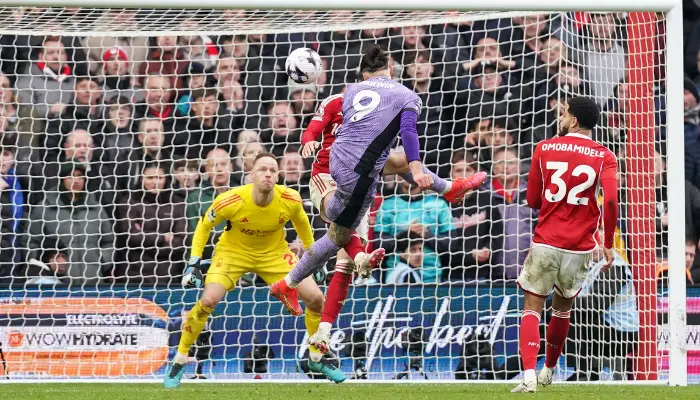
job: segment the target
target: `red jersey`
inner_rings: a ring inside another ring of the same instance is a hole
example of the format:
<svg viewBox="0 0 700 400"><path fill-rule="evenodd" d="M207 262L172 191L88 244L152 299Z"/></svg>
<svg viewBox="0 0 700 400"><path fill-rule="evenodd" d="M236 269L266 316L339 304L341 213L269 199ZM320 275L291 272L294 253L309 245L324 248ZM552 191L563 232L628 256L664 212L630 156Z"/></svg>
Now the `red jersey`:
<svg viewBox="0 0 700 400"><path fill-rule="evenodd" d="M604 218L605 248L612 248L618 213L617 198L617 159L609 149L582 134L572 133L540 142L534 152L528 180L527 201L531 208L540 209L538 222L533 239L534 243L574 252L589 252L597 246L596 234L600 223L601 212L597 202L598 192L602 186L604 194L603 214Z"/></svg>
<svg viewBox="0 0 700 400"><path fill-rule="evenodd" d="M312 167L312 176L322 173L330 174L329 165L330 150L331 146L335 140L335 133L341 125L343 120L342 113L343 94L336 94L328 97L319 105L311 121L302 136L302 146L311 141L317 141L321 135L321 148L316 155L316 159Z"/></svg>

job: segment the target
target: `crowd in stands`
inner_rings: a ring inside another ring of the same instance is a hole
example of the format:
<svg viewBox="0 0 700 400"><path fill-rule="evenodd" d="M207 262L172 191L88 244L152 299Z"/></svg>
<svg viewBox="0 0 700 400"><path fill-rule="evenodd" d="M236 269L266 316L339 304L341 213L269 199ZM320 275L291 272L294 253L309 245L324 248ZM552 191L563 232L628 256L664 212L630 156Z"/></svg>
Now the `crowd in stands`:
<svg viewBox="0 0 700 400"><path fill-rule="evenodd" d="M312 160L300 157L300 136L320 101L355 81L363 48L375 42L390 51L395 79L418 93L424 104L418 121L424 163L444 178L455 178L486 170L493 177L477 192L470 193L463 204L452 206L435 194L421 193L397 177L386 177L371 212L371 247L384 246L390 256L369 282L424 282L471 281L513 282L526 256L538 213L525 205L526 177L534 144L557 134L557 119L572 95L593 95L604 113L594 135L617 153L624 173L627 29L628 15L607 13L544 14L424 26L351 30L364 18L382 19L381 12L330 11L330 17L348 27L334 32L135 37L0 35L0 78L2 154L0 165L0 280L19 284L57 280L61 283L163 285L179 282L189 242L197 221L218 194L248 182L254 155L268 150L280 157L280 182L300 192L318 238L326 228L309 201L308 184ZM700 231L700 128L698 114L700 71L700 23L688 31L685 103L686 176L688 181L687 239L696 246ZM286 56L297 47L315 48L323 58L324 72L316 83L301 86L288 81L284 66ZM665 257L667 216L662 147L657 162L657 241L659 261ZM136 25L145 16L135 10L104 11L101 20ZM658 69L654 95L657 110L663 110L665 99L663 68ZM17 18L37 19L49 13L79 14L80 10L31 9ZM658 112L655 129L659 144L667 136L662 112ZM625 257L625 218L620 221L617 250ZM185 27L196 26L198 14L178 14ZM291 228L287 237L292 249L304 251ZM251 11L226 10L221 18L240 18ZM241 284L256 284L255 277L246 276ZM210 243L224 230L221 225ZM663 34L663 19L656 26Z"/></svg>

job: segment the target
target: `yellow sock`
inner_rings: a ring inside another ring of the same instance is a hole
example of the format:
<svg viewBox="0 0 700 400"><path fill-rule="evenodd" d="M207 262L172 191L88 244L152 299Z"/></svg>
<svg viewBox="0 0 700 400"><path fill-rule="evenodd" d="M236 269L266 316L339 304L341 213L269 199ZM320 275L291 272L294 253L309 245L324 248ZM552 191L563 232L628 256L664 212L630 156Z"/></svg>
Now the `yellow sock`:
<svg viewBox="0 0 700 400"><path fill-rule="evenodd" d="M188 314L181 337L178 348L178 352L182 354L188 354L190 349L203 329L210 314L212 313L213 309L205 306L199 301L198 301Z"/></svg>
<svg viewBox="0 0 700 400"><path fill-rule="evenodd" d="M305 324L310 338L316 331L317 331L321 321L321 314L316 313L311 311L307 308L305 311ZM309 346L309 352L310 352L309 356L313 361L318 362L322 358L322 354L313 346Z"/></svg>

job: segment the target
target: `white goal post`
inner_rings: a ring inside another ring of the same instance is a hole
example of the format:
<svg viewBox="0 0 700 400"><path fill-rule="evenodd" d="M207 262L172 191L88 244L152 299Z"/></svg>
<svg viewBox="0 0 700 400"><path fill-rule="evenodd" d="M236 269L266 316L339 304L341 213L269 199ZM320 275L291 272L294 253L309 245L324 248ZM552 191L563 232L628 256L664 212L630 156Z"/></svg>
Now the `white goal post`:
<svg viewBox="0 0 700 400"><path fill-rule="evenodd" d="M16 17L17 7L28 7L26 0L0 0L0 35L28 35L86 37L149 37L181 34L211 36L229 36L246 35L330 31L338 29L386 29L466 21L487 20L492 12L509 17L540 13L609 12L634 14L640 19L627 22L625 36L629 50L623 76L629 91L627 137L627 142L617 143L630 158L619 163L626 164L624 194L630 211L624 216L629 232L625 233L631 261L633 273L640 318L639 347L635 349L635 380L681 386L689 384L686 314L685 227L685 181L683 127L684 64L682 0L544 0L396 1L338 0L331 4L312 0L242 0L234 3L237 8L260 11L253 18L178 27L176 20L153 19L131 27L102 26L98 17L85 16L93 25L61 24L62 20L24 20ZM105 287L85 289L85 299L76 289L0 286L0 346L10 364L0 364L0 373L7 374L10 382L59 380L94 381L161 379L165 360L178 344L167 341L186 309L194 304L197 294L172 287L164 288L142 283L130 289L112 282ZM346 346L358 346L353 336L358 325L367 328L364 344L368 348L361 361L375 368L370 380L385 381L392 374L402 374L405 362L408 379L413 382L432 367L436 377L432 382L455 382L453 372L443 370L437 353L441 349L454 359L461 358L449 347L473 334L486 336L489 346L500 340L504 350L509 344L498 332L506 318L514 319L514 305L522 303L507 282L475 280L476 289L465 296L462 306L486 304L479 298L493 296L484 311L477 309L461 327L451 325L451 314L469 311L455 308L453 296L461 290L453 280L424 289L379 283L375 286L356 285L353 292L362 316L352 315L356 308L341 314L344 330L334 333L334 342L346 351L346 358L353 359ZM230 293L229 302L215 311L212 323L220 329L217 340L225 340L217 354L235 366L223 368L224 379L217 379L213 371L211 382L242 382L258 374L270 381L292 382L301 380L296 360L303 358L305 334L302 320L280 315L279 306L266 297L266 290L252 287ZM666 169L665 189L668 196L668 226L664 230L667 249L668 286L663 288L666 301L657 292L656 253L663 245L645 246L655 233L653 223L645 219L654 218L654 149L663 153ZM50 343L27 344L29 334L36 338L48 332L54 341L60 340L55 333L73 332L76 325L82 329L80 347L91 340L109 341L106 357L94 347L75 357L87 361L91 356L97 359L93 370L79 365L61 368L51 357ZM335 23L326 15L295 22L292 10L378 10L386 11L384 19L357 21L350 28L347 22ZM30 3L32 7L81 7L85 9L143 9L143 0L38 0ZM187 10L203 9L230 9L231 1L203 0L198 2L150 0L147 9L154 12L161 9ZM651 53L663 50L646 48L657 40L656 31L643 29L635 32L634 24L644 27L656 22L656 12L665 22L665 31L660 40L665 40L665 65L646 65ZM421 312L431 315L419 340L421 365L414 369L409 326L416 321L413 314ZM665 110L656 109L654 68L665 68ZM267 127L267 107L256 110L257 125L245 128L262 132ZM255 362L263 359L279 374L270 376L255 371ZM655 139L654 128L661 124L665 125L664 150L658 150L661 141ZM129 356L146 358L149 362L120 369ZM463 122L466 130L470 116L456 116L448 121L451 128ZM551 94L547 92L522 99L536 103L541 95L548 108ZM127 242L123 249L112 244L115 253L146 245ZM61 324L43 326L32 321L50 317ZM273 347L276 354L257 356L256 349ZM435 166L449 169L450 160L438 157ZM51 367L41 366L31 358L40 354ZM409 304L414 295L426 296L418 306ZM169 309L154 300L158 297L177 306ZM298 143L284 138L284 152ZM229 138L226 144L234 150L241 143ZM660 306L668 310L663 323L659 320ZM189 124L186 138L181 146L192 144ZM134 346L123 354L118 354L129 340ZM265 145L273 149L275 137L273 133ZM357 363L350 368L345 364L348 374L357 373ZM279 343L266 342L270 331ZM655 114L665 113L663 122L655 121ZM387 357L391 343L396 354ZM638 227L644 234L637 234L629 227ZM596 81L588 76L587 83L594 87ZM49 162L45 159L32 159L31 163ZM257 323L258 315L271 317ZM314 95L320 97L321 88L314 88ZM201 165L202 177L206 176L205 163ZM30 243L26 248L29 253L36 250ZM441 87L446 93L458 89ZM253 87L242 82L243 90ZM240 372L249 366L253 372ZM183 252L186 246L183 241L179 246ZM454 11L458 14L446 14L441 11ZM137 191L130 186L124 192ZM108 333L99 338L100 330ZM491 206L501 205L489 200ZM239 336L236 329L246 332Z"/></svg>

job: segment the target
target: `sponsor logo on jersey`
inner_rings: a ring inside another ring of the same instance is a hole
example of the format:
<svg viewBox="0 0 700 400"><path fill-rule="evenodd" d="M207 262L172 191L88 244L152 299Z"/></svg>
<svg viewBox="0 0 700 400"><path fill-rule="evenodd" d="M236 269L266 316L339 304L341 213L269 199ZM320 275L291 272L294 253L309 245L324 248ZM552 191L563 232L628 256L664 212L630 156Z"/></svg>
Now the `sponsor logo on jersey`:
<svg viewBox="0 0 700 400"><path fill-rule="evenodd" d="M277 230L277 229L268 230L252 229L247 229L243 228L239 231L243 234L247 236L258 236L256 237L264 236L268 236L278 231Z"/></svg>
<svg viewBox="0 0 700 400"><path fill-rule="evenodd" d="M249 220L246 218L241 219L239 222L242 223L249 223Z"/></svg>

